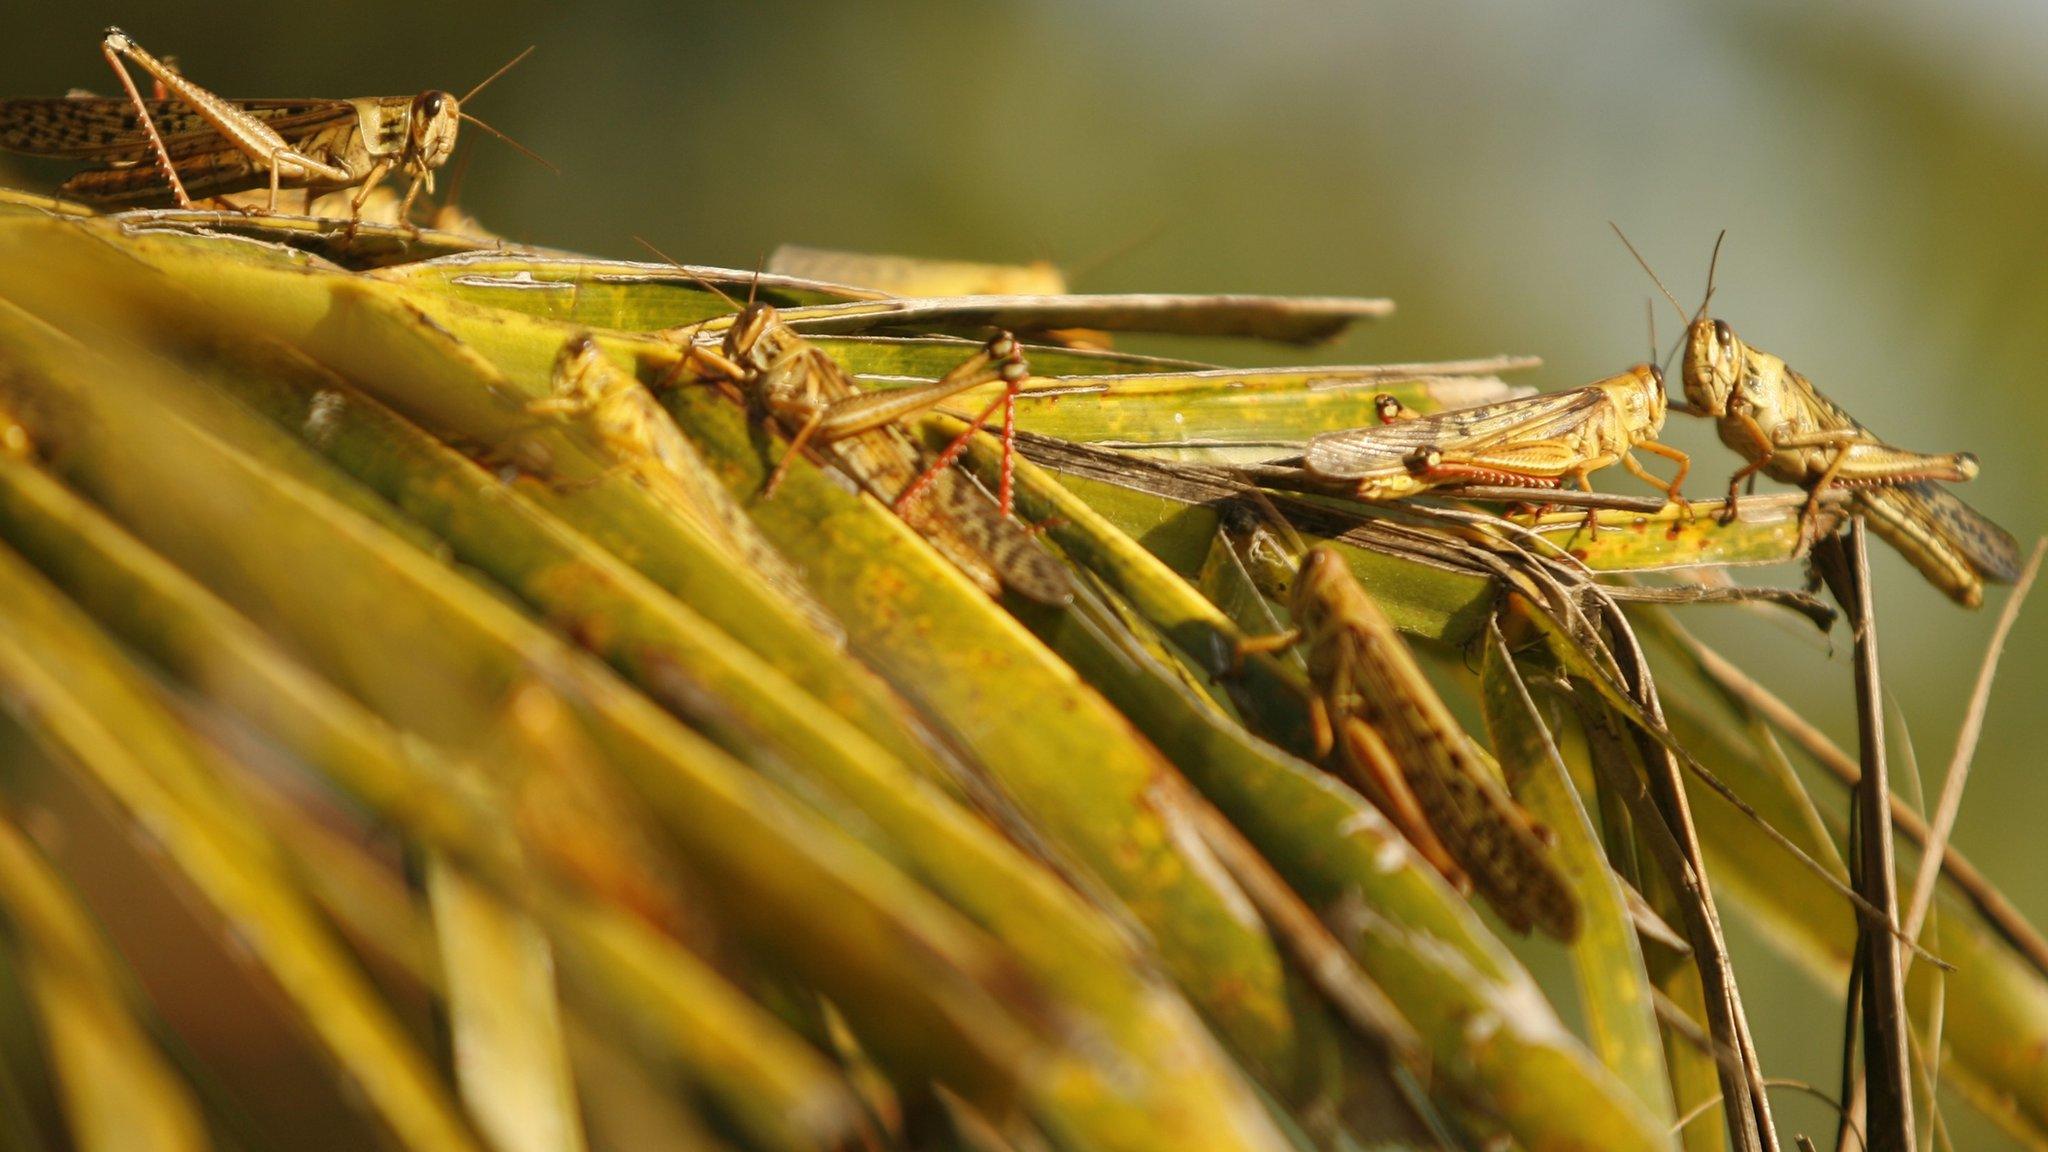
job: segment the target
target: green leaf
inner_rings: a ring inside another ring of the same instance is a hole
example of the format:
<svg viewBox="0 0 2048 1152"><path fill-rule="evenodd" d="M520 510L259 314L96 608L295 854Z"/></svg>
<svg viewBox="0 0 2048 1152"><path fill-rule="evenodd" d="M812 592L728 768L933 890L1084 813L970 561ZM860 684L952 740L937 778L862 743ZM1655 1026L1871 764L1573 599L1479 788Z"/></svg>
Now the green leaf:
<svg viewBox="0 0 2048 1152"><path fill-rule="evenodd" d="M0 811L0 927L0 946L8 947L40 1020L75 1145L83 1152L184 1152L212 1147L203 1117L183 1081L156 1045L119 961L79 902L22 831Z"/></svg>
<svg viewBox="0 0 2048 1152"><path fill-rule="evenodd" d="M553 949L538 925L505 901L438 859L428 860L426 883L443 967L458 1086L481 1132L502 1152L578 1152L586 1146L562 1032L561 1014L555 993Z"/></svg>
<svg viewBox="0 0 2048 1152"><path fill-rule="evenodd" d="M900 1037L899 1055L982 1091L1006 1091L1027 1046L1017 1024L982 982L1005 970L986 942L898 873L816 820L510 606L289 474L267 466L160 404L184 388L168 373L132 387L104 387L109 380L140 381L142 371L83 371L77 349L24 363L22 350L50 340L16 324L3 341L18 371L32 363L51 403L91 404L100 438L72 444L58 465L133 531L269 628L291 638L303 656L394 724L456 746L471 746L503 716L499 695L538 675L566 688L609 760L643 796L694 865L723 878L712 891L735 920L781 942L783 922L819 944L770 952L839 991L884 1036ZM246 440L276 433L253 421L232 434ZM906 938L923 943L914 953L883 942Z"/></svg>
<svg viewBox="0 0 2048 1152"><path fill-rule="evenodd" d="M1514 787L1516 798L1552 831L1557 861L1570 881L1581 910L1583 930L1570 947L1591 1046L1652 1114L1671 1126L1676 1120L1650 983L1620 880L1610 867L1597 834L1551 736L1497 630L1491 628L1481 659L1482 704L1490 740Z"/></svg>
<svg viewBox="0 0 2048 1152"><path fill-rule="evenodd" d="M1143 653L1103 647L1102 632L1049 614L1036 625L1168 753L1335 931L1424 1036L1439 1072L1486 1103L1489 1110L1530 1149L1568 1148L1583 1137L1600 1147L1667 1148L1662 1129L1570 1036L1519 964L1378 812L1336 779L1278 751L1225 720L1156 666L1146 675ZM1018 464L1018 495L1024 515L1058 521L1053 533L1074 558L1132 601L1137 613L1183 650L1228 663L1239 634L1233 624L1162 563L1113 531L1104 517L1026 463ZM996 467L995 446L977 442L968 457L980 469ZM1281 693L1291 674L1275 662L1261 684ZM1472 1029L1475 1019L1502 1026Z"/></svg>
<svg viewBox="0 0 2048 1152"><path fill-rule="evenodd" d="M359 1086L371 1107L403 1147L423 1149L477 1148L438 1079L292 882L276 847L226 793L211 751L198 743L156 702L138 675L86 621L11 553L0 553L0 595L11 608L0 620L0 676L7 708L31 732L92 780L132 823L159 844L182 879L253 954L303 1016L339 1072Z"/></svg>

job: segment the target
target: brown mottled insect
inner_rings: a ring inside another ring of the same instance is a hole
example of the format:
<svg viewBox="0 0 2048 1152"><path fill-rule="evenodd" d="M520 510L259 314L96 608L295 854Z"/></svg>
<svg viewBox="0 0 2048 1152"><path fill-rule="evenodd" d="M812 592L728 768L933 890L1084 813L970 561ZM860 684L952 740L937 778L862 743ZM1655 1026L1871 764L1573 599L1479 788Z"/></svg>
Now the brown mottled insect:
<svg viewBox="0 0 2048 1152"><path fill-rule="evenodd" d="M1725 322L1707 316L1722 237L1716 239L1701 305L1690 316L1617 226L1616 235L1687 325L1682 381L1690 413L1715 420L1719 439L1749 462L1731 477L1723 520L1736 519L1740 487L1760 472L1810 492L1801 522L1802 538L1811 533L1822 496L1831 488L1853 488L1852 507L1931 582L1966 608L1981 605L1984 582L2012 583L2023 567L2014 537L1935 482L1971 480L1979 467L1970 453L1926 454L1885 444L1781 358L1744 343Z"/></svg>
<svg viewBox="0 0 2048 1152"><path fill-rule="evenodd" d="M1580 388L1417 417L1389 396L1379 402L1380 425L1321 434L1308 441L1301 468L1311 484L1371 502L1398 499L1444 486L1474 484L1553 489L1571 480L1586 488L1588 474L1617 462L1676 501L1690 462L1684 453L1654 440L1668 409L1662 374L1653 364L1639 364L1623 374ZM1669 483L1650 475L1632 456L1638 447L1678 461L1677 473Z"/></svg>
<svg viewBox="0 0 2048 1152"><path fill-rule="evenodd" d="M1968 480L1978 472L1977 459L1969 453L1927 454L1896 448L1882 441L1778 357L1747 345L1722 321L1702 317L1689 327L1682 379L1688 402L1695 410L1715 420L1720 440L1749 461L1730 480L1726 519L1737 516L1737 488L1759 472L1809 491L1802 534L1818 512L1820 497L1831 488L1854 488L1853 507L1932 583L1965 607L1981 605L1984 582L2012 583L2022 568L2018 545L2011 535L1935 482Z"/></svg>
<svg viewBox="0 0 2048 1152"><path fill-rule="evenodd" d="M948 466L970 437L999 407L1007 407L1030 374L1015 338L1005 332L992 337L981 350L939 380L921 386L885 392L863 392L839 363L788 327L771 305L751 302L741 307L716 348L692 341L681 366L702 379L727 381L742 389L790 438L789 450L771 474L763 491L771 492L798 453L813 444L844 473L891 508L991 596L1005 586L1032 600L1057 605L1071 601L1072 585L1067 571L1027 530L1008 515L1008 451L999 503L969 477ZM929 464L898 421L978 385L999 381L1006 385L1003 395L971 423L968 431Z"/></svg>
<svg viewBox="0 0 2048 1152"><path fill-rule="evenodd" d="M75 173L59 191L90 203L126 206L169 200L189 209L195 199L269 187L267 210L275 212L280 189L306 189L309 195L360 186L354 207L393 170L412 177L399 218L404 219L419 191L432 191L434 171L450 157L461 120L502 136L460 108L523 57L524 53L461 98L434 89L409 98L228 100L200 87L116 29L109 29L101 47L127 94L124 99L81 95L0 100L0 148L23 153L90 160L102 166ZM146 71L166 98L145 100L123 63L124 58Z"/></svg>
<svg viewBox="0 0 2048 1152"><path fill-rule="evenodd" d="M843 629L811 594L790 562L767 540L711 470L654 395L630 373L607 358L592 335L574 335L557 355L551 377L551 395L527 403L528 412L585 420L609 458L647 489L663 506L685 520L776 589L790 605L828 636L843 638Z"/></svg>
<svg viewBox="0 0 2048 1152"><path fill-rule="evenodd" d="M1246 642L1245 652L1303 645L1312 688L1319 755L1336 763L1382 810L1431 864L1461 889L1472 887L1517 932L1536 927L1563 941L1575 938L1580 924L1577 899L1552 856L1546 832L1515 801L1426 678L1404 641L1336 549L1321 544L1304 552L1285 598L1293 625L1291 631Z"/></svg>

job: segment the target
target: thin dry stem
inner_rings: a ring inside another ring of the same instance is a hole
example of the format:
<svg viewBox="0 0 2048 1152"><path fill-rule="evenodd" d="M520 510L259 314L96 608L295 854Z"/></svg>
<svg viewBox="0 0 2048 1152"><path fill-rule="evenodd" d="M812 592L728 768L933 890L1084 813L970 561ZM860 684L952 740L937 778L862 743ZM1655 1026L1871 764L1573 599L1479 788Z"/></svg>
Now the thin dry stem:
<svg viewBox="0 0 2048 1152"><path fill-rule="evenodd" d="M1681 629L1673 628L1705 677L1752 709L1801 748L1817 765L1851 789L1862 779L1858 765L1827 736L1784 701L1717 652ZM2048 942L1960 850L1945 844L1940 852L1928 854L1939 858L1950 881L1999 935L2041 973L2048 976ZM1895 795L1890 798L1891 816L1898 832L1924 847L1930 842L1930 831L1923 819Z"/></svg>
<svg viewBox="0 0 2048 1152"><path fill-rule="evenodd" d="M1952 833L1987 709L1990 692L2003 650L2048 549L2048 537L2038 542L2018 583L2005 604L1984 655L1970 701L1924 846L1925 852L1915 877L1904 922L1907 935L1917 937L1930 907L1940 861ZM1903 963L1910 969L1910 956Z"/></svg>

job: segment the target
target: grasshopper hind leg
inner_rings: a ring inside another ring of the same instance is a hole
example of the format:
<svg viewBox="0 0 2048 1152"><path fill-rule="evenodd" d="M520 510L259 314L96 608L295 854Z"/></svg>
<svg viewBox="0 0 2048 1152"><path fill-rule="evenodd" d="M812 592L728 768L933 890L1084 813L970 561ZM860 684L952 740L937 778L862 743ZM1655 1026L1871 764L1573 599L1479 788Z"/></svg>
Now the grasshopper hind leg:
<svg viewBox="0 0 2048 1152"><path fill-rule="evenodd" d="M135 107L138 121L147 135L153 156L171 188L176 202L181 209L192 209L193 203L172 161L164 142L132 76L122 61L122 56L139 54L142 50L117 28L108 28L102 46L103 53ZM158 74L158 83L163 84L164 78Z"/></svg>
<svg viewBox="0 0 2048 1152"><path fill-rule="evenodd" d="M895 499L894 506L900 512L961 454L972 437L983 428L999 407L1003 412L1003 448L997 507L1001 515L1007 518L1012 513L1015 431L1015 399L1029 375L1028 365L1014 336L1007 332L1001 332L990 339L976 358L994 362L997 377L1005 387L1002 394L979 413Z"/></svg>

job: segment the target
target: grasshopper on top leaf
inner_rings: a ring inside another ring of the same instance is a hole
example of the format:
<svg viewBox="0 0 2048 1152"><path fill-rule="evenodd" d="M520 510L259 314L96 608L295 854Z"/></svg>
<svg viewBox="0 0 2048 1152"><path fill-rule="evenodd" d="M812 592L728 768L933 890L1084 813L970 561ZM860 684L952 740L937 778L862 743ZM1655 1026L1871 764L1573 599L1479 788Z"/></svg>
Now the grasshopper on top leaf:
<svg viewBox="0 0 2048 1152"><path fill-rule="evenodd" d="M267 211L275 212L281 189L305 189L308 195L360 187L352 207L358 210L370 191L394 171L411 178L399 218L405 219L419 191L432 191L434 173L451 155L462 120L503 136L462 110L462 105L525 56L525 52L462 97L434 89L410 97L230 100L203 88L117 30L109 28L101 48L127 95L122 97L73 96L0 100L0 148L21 153L88 160L100 165L75 174L59 188L62 194L97 205L138 206L169 199L184 209L201 199L268 187ZM164 98L145 99L122 61L133 62L151 77Z"/></svg>

